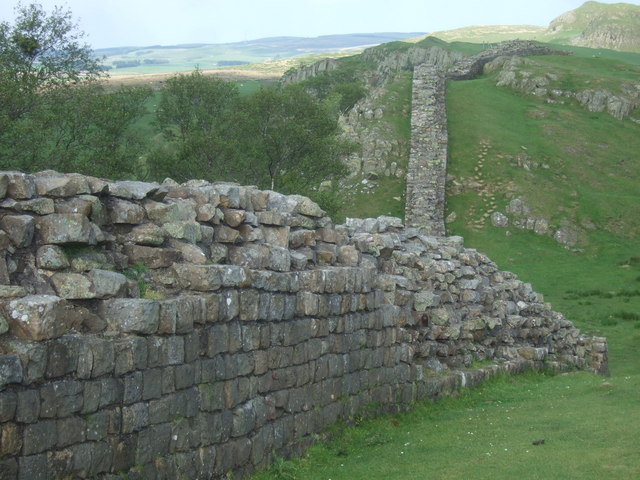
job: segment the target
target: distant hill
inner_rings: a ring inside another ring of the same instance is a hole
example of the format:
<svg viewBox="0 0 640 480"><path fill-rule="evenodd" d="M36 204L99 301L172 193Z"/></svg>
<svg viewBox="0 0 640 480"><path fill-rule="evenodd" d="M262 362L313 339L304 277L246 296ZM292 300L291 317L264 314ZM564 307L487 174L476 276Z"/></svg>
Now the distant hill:
<svg viewBox="0 0 640 480"><path fill-rule="evenodd" d="M560 16L551 22L545 36L550 41L594 48L605 48L617 50L640 52L640 6L625 3L605 4L590 0L577 9L568 12Z"/></svg>
<svg viewBox="0 0 640 480"><path fill-rule="evenodd" d="M457 41L479 43L490 43L512 39L534 39L540 41L566 45L584 46L592 48L602 48L633 52L640 52L640 6L626 3L607 4L590 1L578 8L565 13L553 20L547 28L529 25L512 26L488 25L471 26L452 30L436 32L429 34L449 42Z"/></svg>
<svg viewBox="0 0 640 480"><path fill-rule="evenodd" d="M317 37L275 37L223 44L188 44L168 46L157 45L144 47L132 46L99 49L95 50L95 55L104 58L103 63L112 74L157 73L193 70L196 66L202 69L209 69L232 65L255 63L320 53L354 51L388 42L403 40L422 35L422 32L384 32L382 33L364 33L337 35L328 35Z"/></svg>

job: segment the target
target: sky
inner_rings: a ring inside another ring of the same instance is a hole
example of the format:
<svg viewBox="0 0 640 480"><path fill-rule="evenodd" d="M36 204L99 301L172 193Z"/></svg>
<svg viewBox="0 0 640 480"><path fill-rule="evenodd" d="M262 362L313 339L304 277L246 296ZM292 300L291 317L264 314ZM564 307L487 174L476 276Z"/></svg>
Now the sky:
<svg viewBox="0 0 640 480"><path fill-rule="evenodd" d="M84 41L94 48L130 46L171 45L191 43L226 43L278 36L292 36L311 37L334 34L388 32L432 32L474 25L533 25L546 26L556 17L583 4L582 0L310 0L34 0L50 12L55 5L70 9L81 31L85 33ZM16 0L0 0L0 20L13 23ZM628 0L624 3L640 4L640 0ZM619 3L615 0L599 0L603 3ZM24 5L32 2L23 0Z"/></svg>

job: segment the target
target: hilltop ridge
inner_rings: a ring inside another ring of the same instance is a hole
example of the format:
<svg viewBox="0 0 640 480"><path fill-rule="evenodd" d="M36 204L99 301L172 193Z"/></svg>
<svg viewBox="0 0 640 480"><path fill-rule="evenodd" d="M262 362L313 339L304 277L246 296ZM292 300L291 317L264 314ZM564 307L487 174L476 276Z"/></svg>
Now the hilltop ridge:
<svg viewBox="0 0 640 480"><path fill-rule="evenodd" d="M529 25L508 26L504 25L478 25L431 33L431 35L449 42L458 41L477 43L489 43L512 39L530 39L564 45L584 46L591 48L602 48L640 53L640 6L626 3L606 4L594 1L589 1L577 8L564 13L552 20L548 27Z"/></svg>

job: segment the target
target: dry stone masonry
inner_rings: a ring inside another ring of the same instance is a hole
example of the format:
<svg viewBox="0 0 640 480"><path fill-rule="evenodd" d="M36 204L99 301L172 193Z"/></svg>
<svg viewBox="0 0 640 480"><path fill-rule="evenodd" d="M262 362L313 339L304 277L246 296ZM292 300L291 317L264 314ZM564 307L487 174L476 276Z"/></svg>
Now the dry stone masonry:
<svg viewBox="0 0 640 480"><path fill-rule="evenodd" d="M585 368L607 373L607 340L586 337L513 274L500 271L485 255L464 247L461 238L427 236L393 218L352 220L338 227L310 199L230 184L117 182L49 171L30 175L18 172L0 172L0 476L10 480L191 478L198 479L239 478L269 464L274 456L299 454L332 423L375 412L404 410L419 399L434 398L497 374L531 368Z"/></svg>
<svg viewBox="0 0 640 480"><path fill-rule="evenodd" d="M445 223L444 214L446 205L445 190L447 171L448 141L446 103L446 80L469 80L480 74L486 64L500 57L534 55L567 55L567 53L550 49L536 42L530 41L506 41L498 44L474 56L458 59L452 66L429 62L415 66L412 86L411 147L407 171L406 188L405 220L408 225L421 228L428 235L445 236Z"/></svg>
<svg viewBox="0 0 640 480"><path fill-rule="evenodd" d="M414 68L412 96L411 139L411 148L406 180L405 222L409 225L423 228L429 235L445 236L444 216L445 208L445 192L448 150L448 137L445 98L446 79L444 70L428 64L424 64Z"/></svg>

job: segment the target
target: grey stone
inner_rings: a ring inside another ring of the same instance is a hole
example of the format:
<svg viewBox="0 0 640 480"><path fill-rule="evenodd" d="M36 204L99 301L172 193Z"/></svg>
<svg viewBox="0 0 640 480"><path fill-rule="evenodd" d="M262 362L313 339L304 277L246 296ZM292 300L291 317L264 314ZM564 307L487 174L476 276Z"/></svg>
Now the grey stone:
<svg viewBox="0 0 640 480"><path fill-rule="evenodd" d="M47 454L42 454L23 456L19 457L18 461L19 463L19 471L18 480L49 480L49 475L50 471L47 460Z"/></svg>
<svg viewBox="0 0 640 480"><path fill-rule="evenodd" d="M159 324L159 315L160 307L158 301L143 299L111 299L103 301L101 309L101 313L107 322L110 330L125 333L133 333L152 334L157 332Z"/></svg>
<svg viewBox="0 0 640 480"><path fill-rule="evenodd" d="M222 243L227 243L232 244L237 242L240 238L240 231L229 227L225 225L216 225L214 228L214 241Z"/></svg>
<svg viewBox="0 0 640 480"><path fill-rule="evenodd" d="M87 177L77 174L60 174L56 172L42 172L33 176L37 194L42 196L57 197L69 197L81 194L86 194L91 193L90 186Z"/></svg>
<svg viewBox="0 0 640 480"><path fill-rule="evenodd" d="M141 430L149 425L149 416L148 403L142 402L127 406L122 407L122 432L126 434Z"/></svg>
<svg viewBox="0 0 640 480"><path fill-rule="evenodd" d="M193 331L194 323L201 324L206 322L206 304L204 298L195 296L182 296L177 298L160 301L160 321L158 333L187 333Z"/></svg>
<svg viewBox="0 0 640 480"><path fill-rule="evenodd" d="M493 212L491 215L492 226L500 228L504 228L508 227L509 223L509 219L505 215L500 212Z"/></svg>
<svg viewBox="0 0 640 480"><path fill-rule="evenodd" d="M8 179L6 194L13 199L30 199L37 193L33 176L19 172L5 172L1 175Z"/></svg>
<svg viewBox="0 0 640 480"><path fill-rule="evenodd" d="M171 238L168 242L169 247L180 252L183 261L191 264L202 265L208 261L207 255L204 250L195 244L181 241Z"/></svg>
<svg viewBox="0 0 640 480"><path fill-rule="evenodd" d="M0 422L8 422L14 419L18 405L18 396L15 392L11 391L0 392ZM24 420L16 419L25 423ZM35 418L37 418L37 414L36 412Z"/></svg>
<svg viewBox="0 0 640 480"><path fill-rule="evenodd" d="M53 200L49 198L35 198L30 200L16 201L12 199L8 199L0 203L0 207L13 210L20 213L31 212L40 215L50 214L55 212L55 205Z"/></svg>
<svg viewBox="0 0 640 480"><path fill-rule="evenodd" d="M141 245L132 245L124 245L123 251L129 258L129 263L133 265L138 263L142 264L151 269L165 268L171 266L182 258L182 254L178 250L170 248L153 247Z"/></svg>
<svg viewBox="0 0 640 480"><path fill-rule="evenodd" d="M182 239L194 244L202 240L202 231L200 227L200 224L194 221L178 221L176 222L170 222L163 224L163 228L170 237L177 239Z"/></svg>
<svg viewBox="0 0 640 480"><path fill-rule="evenodd" d="M109 218L112 223L117 224L139 224L143 222L145 218L145 210L139 205L129 201L116 198L110 198L108 204Z"/></svg>
<svg viewBox="0 0 640 480"><path fill-rule="evenodd" d="M130 233L125 236L125 241L141 245L155 246L159 246L163 244L167 234L165 230L161 227L151 223L145 223L145 224L134 226Z"/></svg>
<svg viewBox="0 0 640 480"><path fill-rule="evenodd" d="M23 455L31 455L43 452L52 449L56 446L57 438L56 420L40 420L39 422L31 424L25 425L23 444Z"/></svg>
<svg viewBox="0 0 640 480"><path fill-rule="evenodd" d="M79 214L52 214L40 217L36 221L36 231L38 241L42 244L79 244L94 245L98 243L98 234L99 228L91 223L86 216Z"/></svg>
<svg viewBox="0 0 640 480"><path fill-rule="evenodd" d="M18 337L30 340L37 341L59 337L70 327L70 321L64 314L64 302L60 297L48 295L31 295L9 302L8 314L11 332Z"/></svg>
<svg viewBox="0 0 640 480"><path fill-rule="evenodd" d="M237 246L230 247L228 251L228 259L232 264L253 269L262 269L266 268L269 262L270 254L269 248L263 245L246 245L235 247Z"/></svg>
<svg viewBox="0 0 640 480"><path fill-rule="evenodd" d="M122 198L127 199L141 200L147 197L150 197L158 194L158 192L162 187L156 183L149 183L137 181L120 181L108 184L108 190L111 195Z"/></svg>
<svg viewBox="0 0 640 480"><path fill-rule="evenodd" d="M122 295L127 284L127 280L125 276L119 273L105 270L94 269L87 275L72 273L57 273L52 276L51 280L59 297L66 299L89 299L98 298L102 299Z"/></svg>
<svg viewBox="0 0 640 480"><path fill-rule="evenodd" d="M39 268L51 270L62 270L69 267L70 265L69 261L63 249L56 245L43 245L38 250L36 254L36 262Z"/></svg>
<svg viewBox="0 0 640 480"><path fill-rule="evenodd" d="M18 355L12 354L0 355L0 388L12 383L21 383L23 380L23 369Z"/></svg>
<svg viewBox="0 0 640 480"><path fill-rule="evenodd" d="M17 248L21 248L28 247L33 241L35 226L34 218L27 215L6 215L0 221L0 227L6 232L14 246Z"/></svg>

